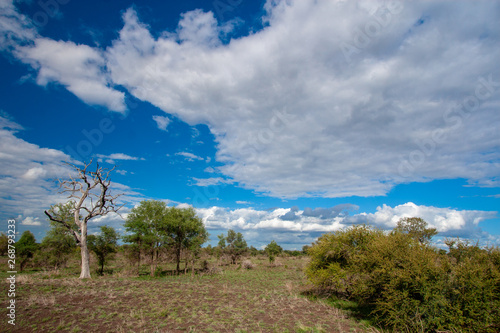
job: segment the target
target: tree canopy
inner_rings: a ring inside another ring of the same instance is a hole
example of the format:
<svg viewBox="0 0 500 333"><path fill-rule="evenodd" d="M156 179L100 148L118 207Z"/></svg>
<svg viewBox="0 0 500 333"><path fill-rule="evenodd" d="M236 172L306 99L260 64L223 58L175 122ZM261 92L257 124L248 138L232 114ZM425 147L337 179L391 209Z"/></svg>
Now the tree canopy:
<svg viewBox="0 0 500 333"><path fill-rule="evenodd" d="M35 237L31 231L27 230L22 234L20 239L16 243L16 251L17 257L20 262L20 271L22 271L28 261L32 258L38 247Z"/></svg>
<svg viewBox="0 0 500 333"><path fill-rule="evenodd" d="M218 236L219 240L218 246L222 249L221 250L230 256L232 264L235 264L237 259L247 251L248 247L246 242L243 236L240 232L236 233L234 230L230 229L227 233L227 237L222 234Z"/></svg>
<svg viewBox="0 0 500 333"><path fill-rule="evenodd" d="M98 260L99 270L99 274L103 276L104 270L104 266L105 264L117 250L119 235L114 228L107 226L100 226L101 231L99 235L89 235L88 240L89 245L89 249L94 252Z"/></svg>
<svg viewBox="0 0 500 333"><path fill-rule="evenodd" d="M197 251L208 238L208 234L202 221L196 214L193 208L188 208L168 207L164 202L155 200L149 200L147 201L142 201L137 207L133 208L127 219L124 226L128 234L122 238L126 243L132 243L151 257L151 275L154 275L158 256L160 250L169 248L173 250L176 260L177 273L180 271L180 263L182 251Z"/></svg>
<svg viewBox="0 0 500 333"><path fill-rule="evenodd" d="M396 232L400 232L408 234L412 238L423 244L429 243L432 237L438 233L435 228L427 228L427 222L421 218L417 217L406 217L400 219L397 223L397 227L393 230Z"/></svg>
<svg viewBox="0 0 500 333"><path fill-rule="evenodd" d="M274 262L276 256L278 256L283 250L281 246L279 246L275 240L273 240L266 246L265 251L268 255L270 263Z"/></svg>

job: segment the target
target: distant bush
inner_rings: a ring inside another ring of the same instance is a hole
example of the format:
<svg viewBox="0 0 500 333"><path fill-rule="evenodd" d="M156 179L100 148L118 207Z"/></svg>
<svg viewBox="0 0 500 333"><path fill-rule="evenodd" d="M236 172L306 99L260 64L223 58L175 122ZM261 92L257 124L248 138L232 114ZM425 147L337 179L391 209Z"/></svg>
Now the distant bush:
<svg viewBox="0 0 500 333"><path fill-rule="evenodd" d="M335 295L339 298L356 301L360 305L370 309L373 316L378 323L395 331L418 332L453 330L467 332L497 332L500 328L500 251L496 249L482 249L478 246L459 241L449 242L449 249L448 253L433 248L426 242L422 242L410 232L403 232L399 227L389 234L367 226L357 226L334 233L325 234L308 250L311 260L306 270L307 277L320 289Z"/></svg>

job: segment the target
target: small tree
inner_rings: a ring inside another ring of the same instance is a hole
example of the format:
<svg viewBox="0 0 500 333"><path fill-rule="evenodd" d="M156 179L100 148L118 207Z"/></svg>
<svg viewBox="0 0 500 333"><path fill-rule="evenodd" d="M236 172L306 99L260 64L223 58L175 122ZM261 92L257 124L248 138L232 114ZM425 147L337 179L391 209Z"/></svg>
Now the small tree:
<svg viewBox="0 0 500 333"><path fill-rule="evenodd" d="M203 243L205 243L208 238L208 234L202 221L196 214L192 207L186 208L182 208L170 207L167 212L167 230L171 244L174 250L176 261L177 275L180 271L180 262L182 250L188 250L192 256L192 266L194 265L194 261Z"/></svg>
<svg viewBox="0 0 500 333"><path fill-rule="evenodd" d="M101 233L97 235L89 235L88 240L89 245L89 249L94 252L98 260L99 270L99 274L102 275L104 274L104 266L105 264L117 250L118 245L117 243L119 236L115 229L111 227L105 226L100 226Z"/></svg>
<svg viewBox="0 0 500 333"><path fill-rule="evenodd" d="M427 228L427 222L421 218L415 217L408 217L402 218L397 222L397 227L393 230L396 232L401 232L407 234L412 238L416 240L422 244L426 244L430 242L431 238L439 232L434 228Z"/></svg>
<svg viewBox="0 0 500 333"><path fill-rule="evenodd" d="M219 246L223 246L224 252L230 256L232 264L236 264L236 260L244 254L248 249L247 244L243 237L242 233L236 233L234 230L230 229L227 234L227 237L222 236L224 235L219 236Z"/></svg>
<svg viewBox="0 0 500 333"><path fill-rule="evenodd" d="M251 256L255 257L256 256L259 254L259 250L254 247L255 246L250 246L249 251Z"/></svg>
<svg viewBox="0 0 500 333"><path fill-rule="evenodd" d="M115 201L121 194L113 196L110 193L111 182L109 178L111 172L116 168L114 167L110 170L102 168L97 163L95 172L88 170L93 160L81 167L68 163L66 163L76 171L76 177L70 176L70 180L58 181L62 193L68 193L70 201L74 224L76 225L76 229L64 219L60 219L52 210L44 211L50 220L64 225L72 234L81 250L81 279L91 278L90 271L90 260L87 242L87 225L88 221L97 216L104 216L111 212L117 213L121 206L117 206Z"/></svg>
<svg viewBox="0 0 500 333"><path fill-rule="evenodd" d="M65 265L69 257L74 251L77 245L71 231L66 227L60 223L50 221L51 228L48 230L40 245L40 250L37 254L35 260L45 266L49 266L55 269ZM71 226L72 230L78 230L74 222L73 223L72 208L72 203L67 203L66 205L60 204L51 207L50 211L59 219L64 221Z"/></svg>
<svg viewBox="0 0 500 333"><path fill-rule="evenodd" d="M22 272L24 267L33 256L37 249L39 245L36 243L35 236L28 230L24 231L21 237L17 243L16 241L16 254L19 259L20 265L20 271Z"/></svg>
<svg viewBox="0 0 500 333"><path fill-rule="evenodd" d="M274 262L276 256L277 256L284 250L275 242L277 241L272 240L271 243L266 246L265 251L267 254L269 258L269 261L270 263Z"/></svg>
<svg viewBox="0 0 500 333"><path fill-rule="evenodd" d="M132 251L137 254L138 264L140 268L140 256L142 252L150 258L150 275L154 276L160 251L169 242L166 216L168 208L164 202L156 200L146 200L141 202L138 206L133 208L131 212L128 216L124 225L127 235L122 237L123 241L127 243L132 243Z"/></svg>

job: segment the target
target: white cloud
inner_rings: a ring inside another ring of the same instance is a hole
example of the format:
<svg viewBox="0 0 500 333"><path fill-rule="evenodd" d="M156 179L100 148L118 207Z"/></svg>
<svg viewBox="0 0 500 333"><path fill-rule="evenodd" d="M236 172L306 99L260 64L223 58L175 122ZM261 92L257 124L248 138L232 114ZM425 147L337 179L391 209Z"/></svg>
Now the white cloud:
<svg viewBox="0 0 500 333"><path fill-rule="evenodd" d="M22 127L0 116L0 204L3 215L14 216L21 215L25 217L39 216L51 204L59 202L64 196L58 194L53 180L64 175L69 175L72 171L62 163L71 160L70 156L58 150L43 148L25 141L16 137L14 128L22 130Z"/></svg>
<svg viewBox="0 0 500 333"><path fill-rule="evenodd" d="M167 130L167 127L171 122L170 118L165 116L159 116L155 115L157 116L153 116L153 120L157 123L158 129L165 131Z"/></svg>
<svg viewBox="0 0 500 333"><path fill-rule="evenodd" d="M113 111L122 112L126 111L125 94L113 88L106 70L106 61L101 50L84 45L78 45L70 41L56 41L41 37L31 20L26 16L21 14L10 0L1 0L0 5L0 50L8 50L17 58L38 71L37 80L38 85L45 86L51 82L55 82L63 85L71 92L87 104L103 106Z"/></svg>
<svg viewBox="0 0 500 333"><path fill-rule="evenodd" d="M124 86L135 96L177 116L192 125L202 123L208 124L218 143L217 160L225 164L219 170L245 187L281 197L318 196L329 197L385 195L395 184L434 179L464 178L477 185L498 186L500 154L498 150L498 120L500 68L496 65L500 54L500 28L497 24L498 3L491 2L400 2L398 7L385 7L384 2L290 1L267 1L267 26L262 30L231 41L226 46L216 40L223 28L216 25L212 13L193 11L182 15L177 31L154 38L132 9L126 11L121 35L106 52L113 82ZM457 105L473 100L478 94L485 97L471 113L464 112ZM358 47L347 59L341 46L347 43ZM363 44L358 33L366 30L371 36ZM381 14L385 21L376 23Z"/></svg>
<svg viewBox="0 0 500 333"><path fill-rule="evenodd" d="M38 70L37 83L44 86L51 82L57 82L63 85L70 91L86 103L93 105L101 105L113 111L123 112L127 109L124 100L125 94L110 87L110 83L105 70L105 60L101 51L86 45L79 45L69 41L56 41L45 38L38 38L34 40L34 45L19 47L16 54L22 61L29 64L34 68Z"/></svg>
<svg viewBox="0 0 500 333"><path fill-rule="evenodd" d="M192 153L186 152L178 152L174 155L182 156L185 157L188 161L201 160L203 161L205 159Z"/></svg>
<svg viewBox="0 0 500 333"><path fill-rule="evenodd" d="M22 225L31 226L40 226L41 224L38 217L33 217L29 216L25 218L24 219L21 223Z"/></svg>
<svg viewBox="0 0 500 333"><path fill-rule="evenodd" d="M267 244L274 238L278 237L286 248L299 248L303 245L312 243L317 237L326 232L333 232L352 225L365 223L384 230L393 229L400 218L407 217L420 217L427 221L430 227L436 227L441 237L462 237L491 243L494 237L481 231L480 222L497 217L497 212L466 210L457 210L450 208L441 208L429 206L418 206L411 202L393 207L385 205L378 207L376 213L360 213L349 216L349 212L360 208L350 204L346 204L324 209L320 208L315 209L307 208L300 210L296 207L288 208L277 208L270 210L258 210L251 208L236 209L232 210L220 207L201 208L196 211L209 230L235 229L249 236L254 244Z"/></svg>
<svg viewBox="0 0 500 333"><path fill-rule="evenodd" d="M17 216L23 226L35 226L48 225L44 211L54 204L68 201L68 194L59 192L55 179L67 179L70 175L74 176L74 170L63 162L73 162L70 156L59 150L44 148L21 139L15 135L18 130L22 130L22 126L0 114L0 208L0 218L4 220ZM139 202L142 198L141 194L125 185L113 182L112 194L124 193L125 194L117 199L118 204ZM118 220L123 221L118 217L109 217L95 221L99 222L114 222L113 226L118 226ZM113 154L109 157L127 159L132 157L122 154ZM128 211L125 206L122 211L125 215Z"/></svg>
<svg viewBox="0 0 500 333"><path fill-rule="evenodd" d="M450 208L441 208L429 206L419 206L411 202L393 207L385 205L378 207L376 212L372 214L361 214L348 218L345 222L358 223L361 221L365 221L383 228L394 228L398 220L405 217L420 217L429 223L429 227L434 227L439 232L444 235L464 236L473 238L481 236L478 227L479 223L487 219L491 219L497 217L498 212L492 212L472 210L458 210Z"/></svg>
<svg viewBox="0 0 500 333"><path fill-rule="evenodd" d="M225 184L230 184L234 182L231 180L224 179L220 177L216 177L200 179L200 178L193 177L194 182L195 181L194 185L202 187L218 185Z"/></svg>
<svg viewBox="0 0 500 333"><path fill-rule="evenodd" d="M116 160L145 160L144 158L140 158L127 155L128 154L118 153L114 153L109 155L97 154L96 157L98 157L98 161L100 162L105 161L105 162L110 164L114 164Z"/></svg>
<svg viewBox="0 0 500 333"><path fill-rule="evenodd" d="M498 4L494 2L440 1L425 2L325 1L300 1L268 0L265 5L265 27L261 30L222 44L220 36L230 36L231 25L218 25L213 13L196 10L182 14L176 31L152 35L133 9L129 9L123 14L124 27L107 50L40 37L29 20L17 12L11 1L4 0L0 6L2 20L0 40L20 59L38 70L37 82L43 86L56 81L87 103L101 105L119 112L125 111L124 94L112 87L120 84L136 97L180 118L192 125L203 123L209 126L218 144L216 159L224 165L218 170L242 186L278 197L323 196L332 197L386 195L396 184L435 179L465 178L474 186L499 186L500 154L498 150L498 119L500 71L496 61L500 56L500 28L497 23ZM167 128L166 117L156 122L160 129Z"/></svg>
<svg viewBox="0 0 500 333"><path fill-rule="evenodd" d="M19 13L11 0L0 0L0 50L10 50L16 47L17 45L26 43L35 39L37 32L29 18Z"/></svg>

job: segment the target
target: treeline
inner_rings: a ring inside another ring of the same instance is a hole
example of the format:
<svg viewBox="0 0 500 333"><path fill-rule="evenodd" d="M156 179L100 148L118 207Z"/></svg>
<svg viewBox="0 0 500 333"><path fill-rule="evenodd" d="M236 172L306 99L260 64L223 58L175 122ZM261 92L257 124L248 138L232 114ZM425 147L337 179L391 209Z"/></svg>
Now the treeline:
<svg viewBox="0 0 500 333"><path fill-rule="evenodd" d="M232 230L218 236L218 245L202 247L208 240L208 233L200 218L196 216L194 208L185 208L169 207L162 201L150 200L142 202L130 212L124 224L125 235L120 236L116 230L108 226L101 226L98 235L88 235L87 240L88 249L96 256L98 266L97 273L103 275L107 264L117 252L122 252L138 275L143 265L149 265L150 276L158 275L161 271L158 265L172 262L176 265L176 274L188 271L188 263L193 274L195 262L203 258L215 257L219 265L225 261L236 265L242 256L267 255L271 264L278 255L296 256L305 255L305 251L292 251L284 250L273 240L264 250L259 250L252 246L248 246L242 234ZM65 268L69 259L79 255L78 245L72 231L77 228L73 221L72 202L65 204L54 205L50 210L51 214L65 223L50 221L50 227L41 243L37 243L33 234L29 231L25 231L16 243L16 258L21 272L28 264L33 267L47 270ZM8 240L6 234L0 234L0 255L6 255ZM124 244L118 245L120 239ZM181 270L181 262L185 263Z"/></svg>
<svg viewBox="0 0 500 333"><path fill-rule="evenodd" d="M357 302L360 307L366 309L378 324L398 332L500 332L500 250L496 248L482 248L475 244L456 239L445 241L448 251L432 247L429 240L437 231L426 227L426 222L418 218L407 218L399 221L397 227L389 233L367 226L354 226L350 228L321 236L308 251L311 259L306 271L307 275L321 293L331 295L335 298Z"/></svg>

